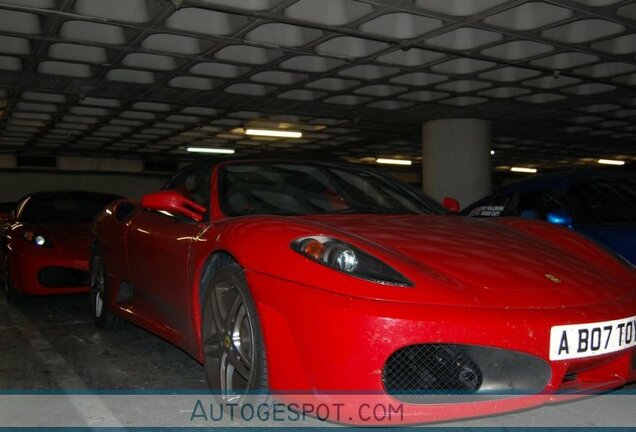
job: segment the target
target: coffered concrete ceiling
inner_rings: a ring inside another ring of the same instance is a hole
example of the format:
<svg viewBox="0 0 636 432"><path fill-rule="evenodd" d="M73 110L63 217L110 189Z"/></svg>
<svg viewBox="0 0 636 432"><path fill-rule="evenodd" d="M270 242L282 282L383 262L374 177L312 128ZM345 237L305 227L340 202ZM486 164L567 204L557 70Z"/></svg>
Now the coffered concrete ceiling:
<svg viewBox="0 0 636 432"><path fill-rule="evenodd" d="M420 129L424 121L449 117L481 118L493 121L493 167L517 165L556 169L590 163L600 157L636 159L636 0L173 0L0 0L0 153L37 156L121 157L148 160L193 160L184 147L191 145L231 148L244 156L318 157L323 159L365 161L380 157L421 158ZM242 132L247 126L303 130L301 139L250 138Z"/></svg>

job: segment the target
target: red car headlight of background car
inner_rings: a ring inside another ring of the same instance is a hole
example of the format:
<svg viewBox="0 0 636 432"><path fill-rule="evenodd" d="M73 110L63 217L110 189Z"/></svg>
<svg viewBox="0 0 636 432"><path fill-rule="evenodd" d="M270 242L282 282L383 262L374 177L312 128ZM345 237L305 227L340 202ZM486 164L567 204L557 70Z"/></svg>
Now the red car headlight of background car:
<svg viewBox="0 0 636 432"><path fill-rule="evenodd" d="M293 250L319 263L341 272L373 282L381 284L405 287L412 287L413 283L386 264L345 242L326 236L317 235L298 238L292 242L291 246Z"/></svg>
<svg viewBox="0 0 636 432"><path fill-rule="evenodd" d="M27 241L39 247L53 247L52 242L44 237L43 235L37 234L31 231L28 231L23 234L23 238Z"/></svg>

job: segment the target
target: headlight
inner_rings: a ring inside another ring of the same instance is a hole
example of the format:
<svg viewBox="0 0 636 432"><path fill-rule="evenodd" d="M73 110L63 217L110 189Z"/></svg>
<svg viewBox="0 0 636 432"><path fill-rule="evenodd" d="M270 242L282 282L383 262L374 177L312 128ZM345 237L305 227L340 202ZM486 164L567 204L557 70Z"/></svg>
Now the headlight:
<svg viewBox="0 0 636 432"><path fill-rule="evenodd" d="M406 286L413 286L412 282L384 263L349 244L330 237L317 235L317 236L302 237L293 241L291 245L292 249L309 258L322 264L342 272L374 282L387 285Z"/></svg>
<svg viewBox="0 0 636 432"><path fill-rule="evenodd" d="M52 247L53 245L50 241L43 236L41 235L36 234L30 231L28 231L23 234L24 239L33 244L40 247Z"/></svg>

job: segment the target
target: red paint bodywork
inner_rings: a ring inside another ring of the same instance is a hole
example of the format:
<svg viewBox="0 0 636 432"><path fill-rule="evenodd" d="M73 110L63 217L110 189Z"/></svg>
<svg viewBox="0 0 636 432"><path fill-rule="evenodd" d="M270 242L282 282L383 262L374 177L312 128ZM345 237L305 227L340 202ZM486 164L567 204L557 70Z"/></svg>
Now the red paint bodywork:
<svg viewBox="0 0 636 432"><path fill-rule="evenodd" d="M411 423L437 421L516 410L560 399L550 395L560 389L583 392L614 388L636 379L632 349L597 357L563 361L550 361L548 351L551 326L612 320L636 315L636 276L630 269L587 240L563 228L517 218L485 220L439 215L369 215L263 216L225 217L219 205L216 193L219 164L212 169L210 222L181 221L138 206L132 215L121 222L114 217L118 203L113 204L95 220L94 237L102 252L111 293L106 302L112 311L174 343L202 362L201 339L201 279L212 255L222 252L231 256L243 267L257 309L265 343L270 390L281 393L300 392L305 396L279 396L286 402L305 400L329 402L333 392L364 393L354 400L396 404L396 400L383 391L382 369L390 354L407 345L433 343L466 344L508 349L537 356L550 364L551 377L542 395L525 395L481 402L429 405L403 403L405 416L401 421ZM290 249L291 241L310 234L331 236L347 242L392 267L413 282L413 287L386 286L353 277L319 264ZM135 285L135 295L131 301L114 303L122 281ZM557 285L545 277L548 272L563 281ZM353 415L333 420L356 423ZM576 379L564 381L564 376L577 372Z"/></svg>
<svg viewBox="0 0 636 432"><path fill-rule="evenodd" d="M45 267L63 267L87 272L90 240L90 224L24 224L13 222L0 229L4 233L0 250L0 274L5 274L8 263L11 280L16 291L21 294L28 295L51 295L88 292L88 285L67 287L45 287L38 279L38 273ZM42 247L28 241L24 237L25 232L32 232L43 236L53 243L54 247Z"/></svg>
<svg viewBox="0 0 636 432"><path fill-rule="evenodd" d="M80 293L88 292L88 284L91 220L100 207L122 197L115 195L83 191L49 191L37 192L22 198L0 224L0 278L8 274L15 290L18 294L31 295L50 295ZM33 219L25 218L24 214L33 202L39 203L46 202L49 207L59 200L72 199L78 203L97 202L99 206L84 214L81 219L67 219L75 213L64 213L64 217L57 217L67 209L55 209L52 213L61 212L51 220L51 212L34 211L40 215ZM52 276L41 278L40 272L54 267L56 272L71 272L73 277ZM30 237L43 236L47 242L43 247L24 237L28 232Z"/></svg>

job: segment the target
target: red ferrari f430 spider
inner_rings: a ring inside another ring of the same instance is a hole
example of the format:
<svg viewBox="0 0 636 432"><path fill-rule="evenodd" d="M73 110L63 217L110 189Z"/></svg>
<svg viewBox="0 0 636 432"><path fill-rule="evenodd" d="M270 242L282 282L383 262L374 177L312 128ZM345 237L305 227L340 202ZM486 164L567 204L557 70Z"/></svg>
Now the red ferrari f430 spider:
<svg viewBox="0 0 636 432"><path fill-rule="evenodd" d="M374 171L347 165L285 161L227 161L190 167L176 174L162 191L145 196L139 204L123 200L110 204L96 219L93 228L91 262L91 298L95 321L99 327L110 327L125 319L157 334L185 350L205 366L208 380L221 401L238 403L251 392L265 391L288 404L298 400L335 401L350 394L375 403L400 403L403 423L436 421L516 410L545 403L547 394L595 392L617 387L636 379L636 273L632 266L594 243L562 227L516 218L480 220L448 214L436 202L411 188ZM345 405L329 419L360 424L359 409Z"/></svg>
<svg viewBox="0 0 636 432"><path fill-rule="evenodd" d="M122 197L116 195L77 191L36 192L19 201L0 223L0 274L2 278L7 299L11 301L21 294L28 295L48 295L87 292L89 287L89 238L91 222L97 213L109 203Z"/></svg>

